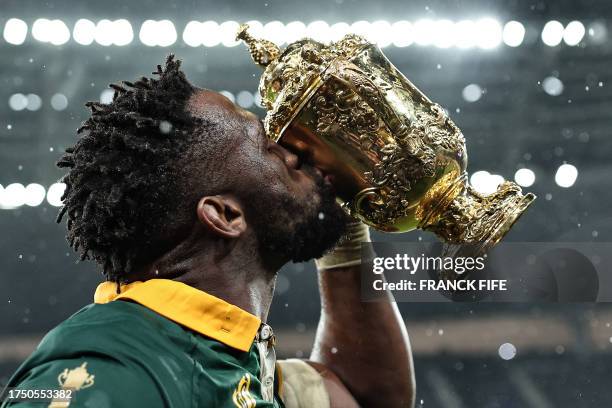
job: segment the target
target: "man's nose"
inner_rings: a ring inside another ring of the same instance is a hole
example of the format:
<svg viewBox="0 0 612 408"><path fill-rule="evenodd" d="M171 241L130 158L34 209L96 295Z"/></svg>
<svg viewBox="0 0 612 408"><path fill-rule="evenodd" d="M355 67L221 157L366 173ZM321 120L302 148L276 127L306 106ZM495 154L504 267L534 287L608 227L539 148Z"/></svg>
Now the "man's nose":
<svg viewBox="0 0 612 408"><path fill-rule="evenodd" d="M270 141L270 149L281 157L285 163L289 168L296 169L299 167L299 160L297 156L279 144L274 142Z"/></svg>

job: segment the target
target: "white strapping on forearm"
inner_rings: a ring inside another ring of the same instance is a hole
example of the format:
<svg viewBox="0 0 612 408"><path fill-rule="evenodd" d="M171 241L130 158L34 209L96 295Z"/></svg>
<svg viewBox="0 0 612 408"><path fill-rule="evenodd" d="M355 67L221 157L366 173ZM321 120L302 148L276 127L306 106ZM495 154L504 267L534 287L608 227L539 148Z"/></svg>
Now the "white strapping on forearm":
<svg viewBox="0 0 612 408"><path fill-rule="evenodd" d="M340 268L360 265L362 262L362 253L361 251L362 243L371 243L370 238L369 227L361 222L354 222L349 225L346 235L339 245L330 252L319 259L315 260L316 265L319 270ZM371 259L374 255L373 250L369 244L366 249L366 257Z"/></svg>

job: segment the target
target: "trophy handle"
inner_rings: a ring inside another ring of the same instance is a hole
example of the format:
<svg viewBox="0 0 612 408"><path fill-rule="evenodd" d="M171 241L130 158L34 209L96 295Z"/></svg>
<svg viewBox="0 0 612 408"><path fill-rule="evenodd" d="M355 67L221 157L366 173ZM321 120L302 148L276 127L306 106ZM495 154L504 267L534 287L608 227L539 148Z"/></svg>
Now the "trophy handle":
<svg viewBox="0 0 612 408"><path fill-rule="evenodd" d="M377 227L372 221L368 220L366 215L367 211L365 207L366 201L366 198L369 202L372 198L380 197L378 193L381 188L372 187L361 190L356 196L352 203L348 203L345 207L350 215L359 219L365 223L372 226Z"/></svg>

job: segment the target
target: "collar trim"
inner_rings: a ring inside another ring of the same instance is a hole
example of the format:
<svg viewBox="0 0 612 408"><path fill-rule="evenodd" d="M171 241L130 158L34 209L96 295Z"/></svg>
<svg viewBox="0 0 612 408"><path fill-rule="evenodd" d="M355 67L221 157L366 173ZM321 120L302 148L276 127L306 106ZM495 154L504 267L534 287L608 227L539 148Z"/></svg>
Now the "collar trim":
<svg viewBox="0 0 612 408"><path fill-rule="evenodd" d="M175 322L208 337L212 338L228 346L245 352L249 351L261 324L261 320L255 316L221 299L177 281L165 279L152 279L143 282L139 281L120 286L120 294L117 294L117 284L113 282L104 282L98 285L94 297L94 303L102 304L121 299L130 299Z"/></svg>

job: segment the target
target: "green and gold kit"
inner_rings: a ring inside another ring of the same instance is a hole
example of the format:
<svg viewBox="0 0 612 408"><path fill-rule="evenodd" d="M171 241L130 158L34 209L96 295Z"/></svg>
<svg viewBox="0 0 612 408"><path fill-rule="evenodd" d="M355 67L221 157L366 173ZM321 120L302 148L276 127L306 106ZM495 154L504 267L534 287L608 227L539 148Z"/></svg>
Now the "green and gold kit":
<svg viewBox="0 0 612 408"><path fill-rule="evenodd" d="M252 314L211 295L176 281L160 279L121 285L119 294L115 283L107 282L100 284L95 295L95 303L84 308L48 333L35 351L19 368L10 380L8 386L31 390L73 389L71 401L54 400L49 403L5 401L2 406L33 407L171 407L225 407L230 408L283 407L279 394L280 382L272 346L274 338L269 327Z"/></svg>

